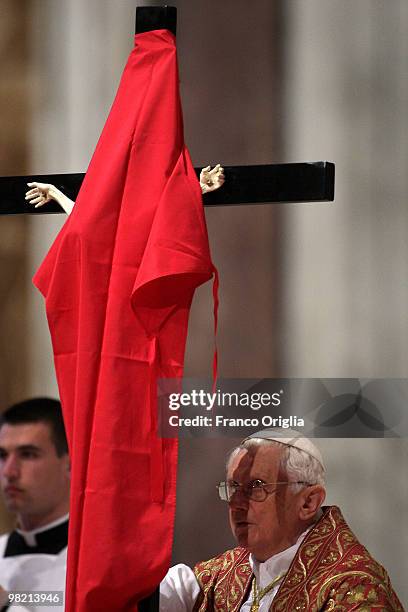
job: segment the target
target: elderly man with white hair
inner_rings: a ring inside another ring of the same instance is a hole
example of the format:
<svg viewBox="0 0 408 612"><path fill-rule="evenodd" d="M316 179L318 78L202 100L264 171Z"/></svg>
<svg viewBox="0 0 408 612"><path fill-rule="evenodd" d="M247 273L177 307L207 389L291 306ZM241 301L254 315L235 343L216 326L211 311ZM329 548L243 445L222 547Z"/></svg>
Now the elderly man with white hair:
<svg viewBox="0 0 408 612"><path fill-rule="evenodd" d="M311 441L294 431L266 429L253 434L232 450L228 458L226 480L218 485L219 496L228 503L230 526L239 546L208 561L198 563L193 570L184 565L177 565L170 569L160 588L160 612L242 612L349 611L353 610L401 612L403 609L384 569L357 540L336 506L321 507L325 498L324 477L325 470L321 453Z"/></svg>

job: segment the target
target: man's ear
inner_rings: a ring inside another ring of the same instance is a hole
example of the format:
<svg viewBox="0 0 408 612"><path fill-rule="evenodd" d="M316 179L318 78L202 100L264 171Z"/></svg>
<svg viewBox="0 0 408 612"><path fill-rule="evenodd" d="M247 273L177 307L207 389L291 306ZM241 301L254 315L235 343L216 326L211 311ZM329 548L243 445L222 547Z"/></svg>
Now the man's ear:
<svg viewBox="0 0 408 612"><path fill-rule="evenodd" d="M308 521L312 519L315 515L323 503L325 498L326 494L324 487L320 485L313 485L308 487L302 491L301 500L301 504L299 510L299 516L300 520L304 521Z"/></svg>

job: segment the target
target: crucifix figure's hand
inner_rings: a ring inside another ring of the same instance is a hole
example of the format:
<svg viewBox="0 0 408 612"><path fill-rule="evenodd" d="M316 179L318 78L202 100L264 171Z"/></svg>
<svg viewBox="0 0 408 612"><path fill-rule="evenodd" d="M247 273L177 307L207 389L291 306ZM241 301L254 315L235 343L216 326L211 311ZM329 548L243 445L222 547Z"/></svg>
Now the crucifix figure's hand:
<svg viewBox="0 0 408 612"><path fill-rule="evenodd" d="M55 200L64 210L68 214L70 214L75 203L66 196L58 189L54 185L50 184L36 182L28 183L27 184L30 188L25 195L25 199L36 208L40 207L52 200Z"/></svg>
<svg viewBox="0 0 408 612"><path fill-rule="evenodd" d="M225 181L224 170L218 163L211 171L211 166L208 166L202 169L200 175L200 183L201 189L203 194L214 191L219 188L223 185Z"/></svg>

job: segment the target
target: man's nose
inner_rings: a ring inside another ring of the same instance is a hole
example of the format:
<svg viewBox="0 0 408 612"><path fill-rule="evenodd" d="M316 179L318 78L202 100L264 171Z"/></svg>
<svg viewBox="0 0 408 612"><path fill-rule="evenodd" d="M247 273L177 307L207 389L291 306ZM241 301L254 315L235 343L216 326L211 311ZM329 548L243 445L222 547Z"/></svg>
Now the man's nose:
<svg viewBox="0 0 408 612"><path fill-rule="evenodd" d="M230 498L229 502L229 506L233 509L247 509L249 505L249 501L248 497L244 494L241 488L239 488L234 492Z"/></svg>
<svg viewBox="0 0 408 612"><path fill-rule="evenodd" d="M1 471L3 476L9 480L13 480L18 478L20 472L19 461L14 455L10 454L3 462Z"/></svg>

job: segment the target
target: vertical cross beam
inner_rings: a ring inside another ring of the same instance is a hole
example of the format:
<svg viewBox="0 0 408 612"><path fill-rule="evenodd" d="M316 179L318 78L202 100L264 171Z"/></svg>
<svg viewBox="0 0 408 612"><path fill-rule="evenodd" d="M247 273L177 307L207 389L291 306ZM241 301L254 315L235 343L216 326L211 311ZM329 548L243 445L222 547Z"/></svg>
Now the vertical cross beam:
<svg viewBox="0 0 408 612"><path fill-rule="evenodd" d="M156 7L144 6L136 7L136 16L135 33L137 34L158 29L166 29L172 32L176 37L177 19L177 11L176 7L168 6L160 6Z"/></svg>

